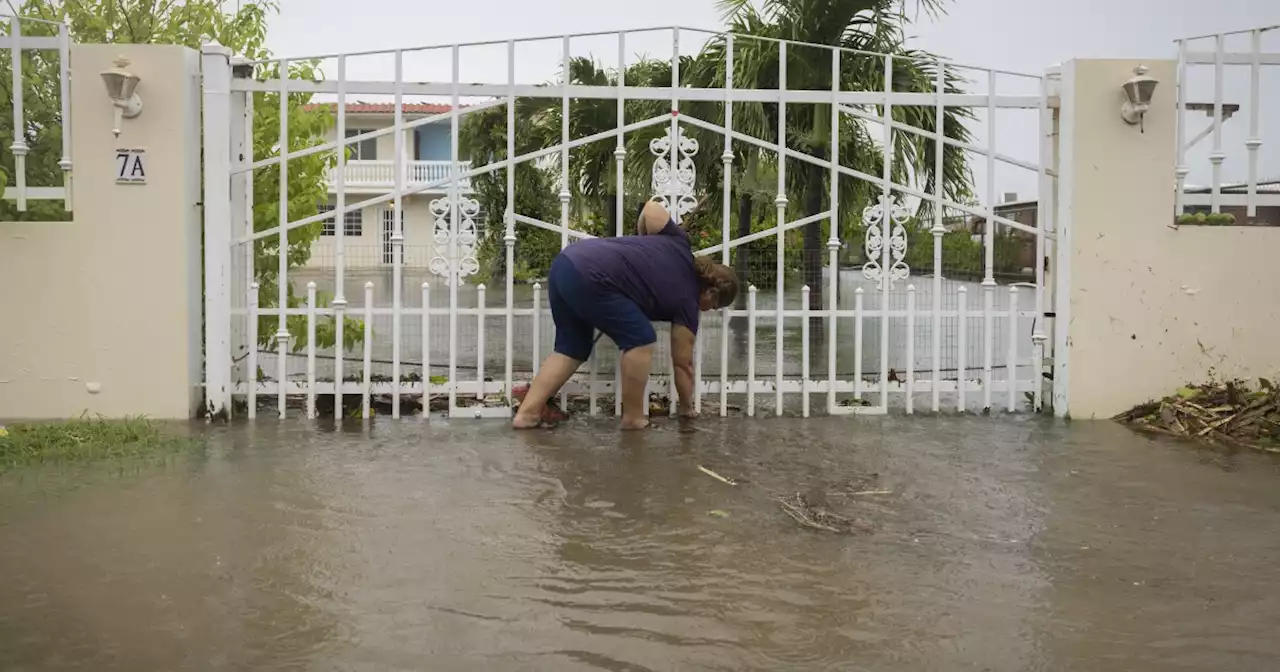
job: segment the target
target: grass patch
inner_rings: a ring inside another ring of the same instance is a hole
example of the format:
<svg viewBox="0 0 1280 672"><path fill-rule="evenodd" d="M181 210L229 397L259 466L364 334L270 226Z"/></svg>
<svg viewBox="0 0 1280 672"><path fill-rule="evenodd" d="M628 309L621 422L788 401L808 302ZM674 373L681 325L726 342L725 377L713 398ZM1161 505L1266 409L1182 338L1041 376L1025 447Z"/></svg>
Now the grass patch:
<svg viewBox="0 0 1280 672"><path fill-rule="evenodd" d="M196 440L167 431L153 421L143 418L108 419L83 417L66 421L10 424L0 429L0 471L18 466L48 462L79 462L142 457L174 453L196 445Z"/></svg>

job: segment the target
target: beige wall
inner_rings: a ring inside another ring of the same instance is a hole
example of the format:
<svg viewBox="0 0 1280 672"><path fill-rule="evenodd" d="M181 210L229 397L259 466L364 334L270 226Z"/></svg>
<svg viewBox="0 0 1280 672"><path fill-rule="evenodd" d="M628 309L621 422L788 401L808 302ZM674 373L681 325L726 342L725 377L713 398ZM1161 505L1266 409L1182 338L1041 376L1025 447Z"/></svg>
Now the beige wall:
<svg viewBox="0 0 1280 672"><path fill-rule="evenodd" d="M197 406L201 377L200 136L199 54L183 47L146 45L74 45L71 52L73 70L82 74L71 81L74 221L63 223L0 223L0 287L9 288L0 294L0 417L37 419L101 413L108 416L145 415L160 418L188 418ZM119 140L112 135L112 107L98 72L111 68L120 54L131 60L130 70L142 78L137 91L145 106L140 117L125 120ZM115 185L115 147L146 148L148 180L146 185Z"/></svg>
<svg viewBox="0 0 1280 672"><path fill-rule="evenodd" d="M1123 98L1120 88L1138 62L1126 60L1080 60L1064 67L1064 81L1074 68L1074 99L1070 110L1062 110L1062 143L1071 143L1070 192L1063 195L1071 215L1070 296L1068 379L1069 411L1073 418L1109 417L1146 400L1167 395L1186 382L1214 378L1274 376L1280 368L1280 269L1274 262L1280 247L1280 229L1255 227L1169 227L1173 220L1175 63L1168 61L1144 61L1159 83L1143 132L1122 122L1119 111Z"/></svg>

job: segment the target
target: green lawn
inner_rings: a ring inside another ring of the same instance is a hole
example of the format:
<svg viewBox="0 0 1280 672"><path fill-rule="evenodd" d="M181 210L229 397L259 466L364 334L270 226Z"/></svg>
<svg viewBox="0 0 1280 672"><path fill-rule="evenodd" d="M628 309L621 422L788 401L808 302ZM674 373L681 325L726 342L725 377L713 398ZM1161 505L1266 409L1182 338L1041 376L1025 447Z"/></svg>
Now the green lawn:
<svg viewBox="0 0 1280 672"><path fill-rule="evenodd" d="M137 457L174 453L196 445L196 441L144 418L109 419L82 417L65 421L24 423L0 426L0 471L22 465L46 462L77 462Z"/></svg>

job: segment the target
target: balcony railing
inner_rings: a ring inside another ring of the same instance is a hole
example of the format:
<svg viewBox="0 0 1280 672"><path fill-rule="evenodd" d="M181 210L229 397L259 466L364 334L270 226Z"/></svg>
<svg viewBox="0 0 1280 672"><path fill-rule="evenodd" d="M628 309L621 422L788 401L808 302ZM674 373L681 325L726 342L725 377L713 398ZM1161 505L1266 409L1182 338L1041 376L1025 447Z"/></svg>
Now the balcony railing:
<svg viewBox="0 0 1280 672"><path fill-rule="evenodd" d="M346 187L359 188L381 188L392 189L395 185L394 161L389 160L351 160L346 163L345 174ZM448 179L451 172L451 161L407 161L405 168L405 182L408 186ZM331 187L337 183L336 168L330 170L328 179ZM471 162L459 162L460 171L465 171L471 168ZM461 182L462 188L470 190L470 180L465 178ZM439 187L439 191L446 191L448 187L447 183Z"/></svg>

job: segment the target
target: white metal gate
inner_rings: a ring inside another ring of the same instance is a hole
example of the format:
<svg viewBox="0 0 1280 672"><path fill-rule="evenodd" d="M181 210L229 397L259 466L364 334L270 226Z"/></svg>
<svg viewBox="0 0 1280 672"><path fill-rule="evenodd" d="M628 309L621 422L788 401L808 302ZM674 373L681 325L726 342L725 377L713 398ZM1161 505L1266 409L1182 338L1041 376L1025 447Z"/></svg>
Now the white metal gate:
<svg viewBox="0 0 1280 672"><path fill-rule="evenodd" d="M828 414L1040 408L1049 349L1045 262L1054 237L1052 78L978 68L988 79L985 92L965 92L952 79L965 67L937 60L930 81L895 81L905 57L675 27L662 31L672 48L667 85L629 82L628 49L656 34L652 30L539 38L328 57L326 80L291 79L266 74L289 71L289 61L238 63L216 44L204 51L207 317L207 389L212 410L230 409L232 397L245 399L252 418L260 397L272 397L282 417L295 397L307 416L356 398L363 418L385 397L397 418L404 398L421 397L424 411L437 403L452 417L506 417L512 387L531 375L551 346L551 324L542 286L519 277L518 241L539 229L559 233L560 248L586 236L570 161L579 149L613 139L611 174L614 236L632 228L624 200L635 191L636 137L650 137L648 197L663 199L677 216L704 227L695 240L696 252L735 265L735 252L761 240L775 243L771 282L743 286L744 304L704 316L697 344L695 377L701 411L782 414L788 406L808 417L815 403ZM290 257L289 234L370 206L392 211L390 272L365 273L353 260L359 241L333 226L331 262L298 265ZM253 156L255 98L277 96L281 137L288 137L290 93L329 97L337 114L330 140L264 157ZM333 210L290 218L289 162L319 154L336 155L329 183ZM734 208L745 155L776 184L764 227L738 236ZM561 394L583 395L592 415L617 388L616 350L604 338L589 363ZM813 225L824 229L819 287L789 279L787 232ZM559 217L532 217L517 208L517 167L523 164L555 177ZM517 154L518 101L539 101L562 121L559 136L533 151ZM505 109L506 152L464 154L458 137L467 116ZM1027 110L1034 118L1036 158L1023 158L996 151L997 110ZM412 167L406 140L430 125L449 126L448 174ZM575 40L611 44L618 74L602 82L571 79ZM482 241L475 223L481 204L469 185L486 175L505 176L505 217ZM561 75L551 85L517 75L517 49L548 41L559 46ZM946 152L967 152L988 177L972 201L947 192ZM506 52L505 82L476 84L459 76L464 47ZM998 203L997 165L1032 171L1039 196L1015 215L1015 203ZM348 161L342 147L391 136L390 178L369 188L373 162ZM351 104L371 97L390 99L391 124L350 135ZM616 127L585 134L571 128L573 108L616 102ZM801 60L834 73L826 88L788 88L787 65ZM278 172L274 225L254 206L255 177ZM777 64L776 87L749 81L734 65L766 54ZM825 181L818 209L797 203L788 170ZM406 244L404 212L425 203L430 216L422 249ZM984 115L983 142L971 141L950 127L956 109ZM407 60L417 58L450 68L450 81L421 81L405 75ZM353 61L382 56L394 72L387 80L350 78ZM691 38L718 58L712 79L680 54ZM840 152L852 142L879 148L880 166L852 165ZM1020 278L998 274L997 244L1028 258ZM807 113L822 144L800 136L789 123L789 110ZM448 99L438 112L411 113L406 97ZM879 87L844 87L853 70L881 73ZM652 392L674 394L674 381L656 363ZM963 269L947 259L951 243L976 252ZM629 119L626 106L639 100L658 105L655 113ZM734 122L754 115L777 123L749 133ZM255 248L275 249L272 273L264 273ZM258 351L260 326L273 330L274 350ZM1000 80L1019 80L1030 93L1002 94ZM491 275L489 284L472 284L486 254ZM317 347L317 333L331 329L338 347ZM305 301L290 290L291 279L308 279ZM354 326L362 341L356 354L343 347ZM263 276L276 287L260 297ZM368 279L353 296L351 279ZM705 227L719 215L715 235Z"/></svg>

